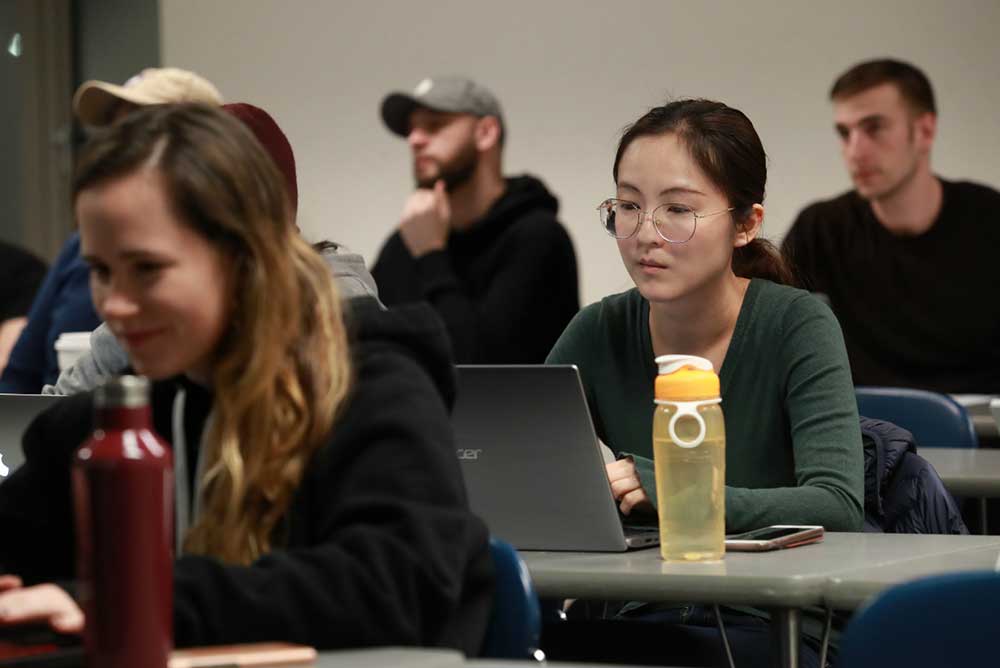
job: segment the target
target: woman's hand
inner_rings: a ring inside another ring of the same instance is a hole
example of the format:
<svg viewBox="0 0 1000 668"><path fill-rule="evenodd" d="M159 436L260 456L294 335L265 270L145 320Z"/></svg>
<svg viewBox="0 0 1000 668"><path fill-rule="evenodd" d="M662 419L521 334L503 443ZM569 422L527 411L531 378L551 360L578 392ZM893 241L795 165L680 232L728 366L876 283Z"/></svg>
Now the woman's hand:
<svg viewBox="0 0 1000 668"><path fill-rule="evenodd" d="M82 611L74 600L61 588L52 584L44 584L24 588L19 577L11 575L0 575L0 625L9 625L46 622L58 633L81 633L84 625L84 616Z"/></svg>
<svg viewBox="0 0 1000 668"><path fill-rule="evenodd" d="M606 467L614 499L619 503L619 508L624 515L628 515L634 510L653 512L653 506L648 495L644 489L638 475L633 459L630 457L609 463Z"/></svg>

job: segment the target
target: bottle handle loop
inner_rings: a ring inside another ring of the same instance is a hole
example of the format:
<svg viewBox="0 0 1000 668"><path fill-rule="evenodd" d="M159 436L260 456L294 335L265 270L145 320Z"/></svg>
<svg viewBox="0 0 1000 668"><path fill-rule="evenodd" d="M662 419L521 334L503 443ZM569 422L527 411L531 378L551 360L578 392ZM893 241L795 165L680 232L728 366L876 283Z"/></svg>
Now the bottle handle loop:
<svg viewBox="0 0 1000 668"><path fill-rule="evenodd" d="M703 417L698 411L699 406L721 403L721 397L707 400L678 402L655 400L656 404L666 404L676 407L676 411L671 417L668 423L668 434L673 442L680 447L690 449L697 447L704 441L707 431L707 427ZM683 439L676 434L676 422L683 417L692 417L698 424L699 428L698 435L693 439Z"/></svg>

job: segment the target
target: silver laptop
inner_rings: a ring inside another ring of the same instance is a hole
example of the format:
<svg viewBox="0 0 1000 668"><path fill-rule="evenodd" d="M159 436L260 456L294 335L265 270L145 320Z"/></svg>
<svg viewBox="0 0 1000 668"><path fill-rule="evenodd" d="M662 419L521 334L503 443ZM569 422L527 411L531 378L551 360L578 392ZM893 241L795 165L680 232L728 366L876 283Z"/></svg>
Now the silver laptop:
<svg viewBox="0 0 1000 668"><path fill-rule="evenodd" d="M64 397L49 395L0 394L0 484L22 465L24 460L22 445L22 437L28 426L39 413Z"/></svg>
<svg viewBox="0 0 1000 668"><path fill-rule="evenodd" d="M626 531L611 492L599 441L596 436L576 366L457 366L458 394L452 415L457 451L472 510L484 520L492 533L522 550L617 551L659 544L655 526L631 527Z"/></svg>

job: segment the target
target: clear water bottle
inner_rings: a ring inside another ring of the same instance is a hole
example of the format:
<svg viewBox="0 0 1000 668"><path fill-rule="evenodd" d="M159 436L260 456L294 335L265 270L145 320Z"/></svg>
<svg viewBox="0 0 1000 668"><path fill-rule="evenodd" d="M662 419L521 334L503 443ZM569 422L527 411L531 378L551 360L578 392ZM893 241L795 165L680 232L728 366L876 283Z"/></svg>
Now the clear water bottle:
<svg viewBox="0 0 1000 668"><path fill-rule="evenodd" d="M712 561L722 559L725 549L725 427L721 404L719 379L710 360L690 355L666 355L655 358L660 372L655 382L655 408L653 422L653 445L662 559L672 561Z"/></svg>
<svg viewBox="0 0 1000 668"><path fill-rule="evenodd" d="M173 475L171 449L152 430L148 380L143 377L125 376L113 379L95 391L95 430L77 451L72 471L77 533L77 566L81 602L85 617L84 642L88 668L166 668L173 642L172 623L173 608L172 550L173 518Z"/></svg>

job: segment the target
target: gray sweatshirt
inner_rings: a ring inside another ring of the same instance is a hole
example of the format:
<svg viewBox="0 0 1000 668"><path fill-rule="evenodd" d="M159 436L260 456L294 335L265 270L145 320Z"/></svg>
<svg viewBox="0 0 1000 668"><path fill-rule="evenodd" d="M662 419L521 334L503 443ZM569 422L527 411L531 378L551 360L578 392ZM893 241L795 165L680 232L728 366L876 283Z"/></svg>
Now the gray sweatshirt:
<svg viewBox="0 0 1000 668"><path fill-rule="evenodd" d="M103 323L90 335L91 350L82 355L73 366L61 372L55 385L44 385L41 394L58 395L68 395L91 390L109 377L122 373L129 365L129 358L107 325ZM356 253L346 251L341 247L332 246L322 251L322 255L329 267L342 298L371 297L378 299L377 287L361 256Z"/></svg>

